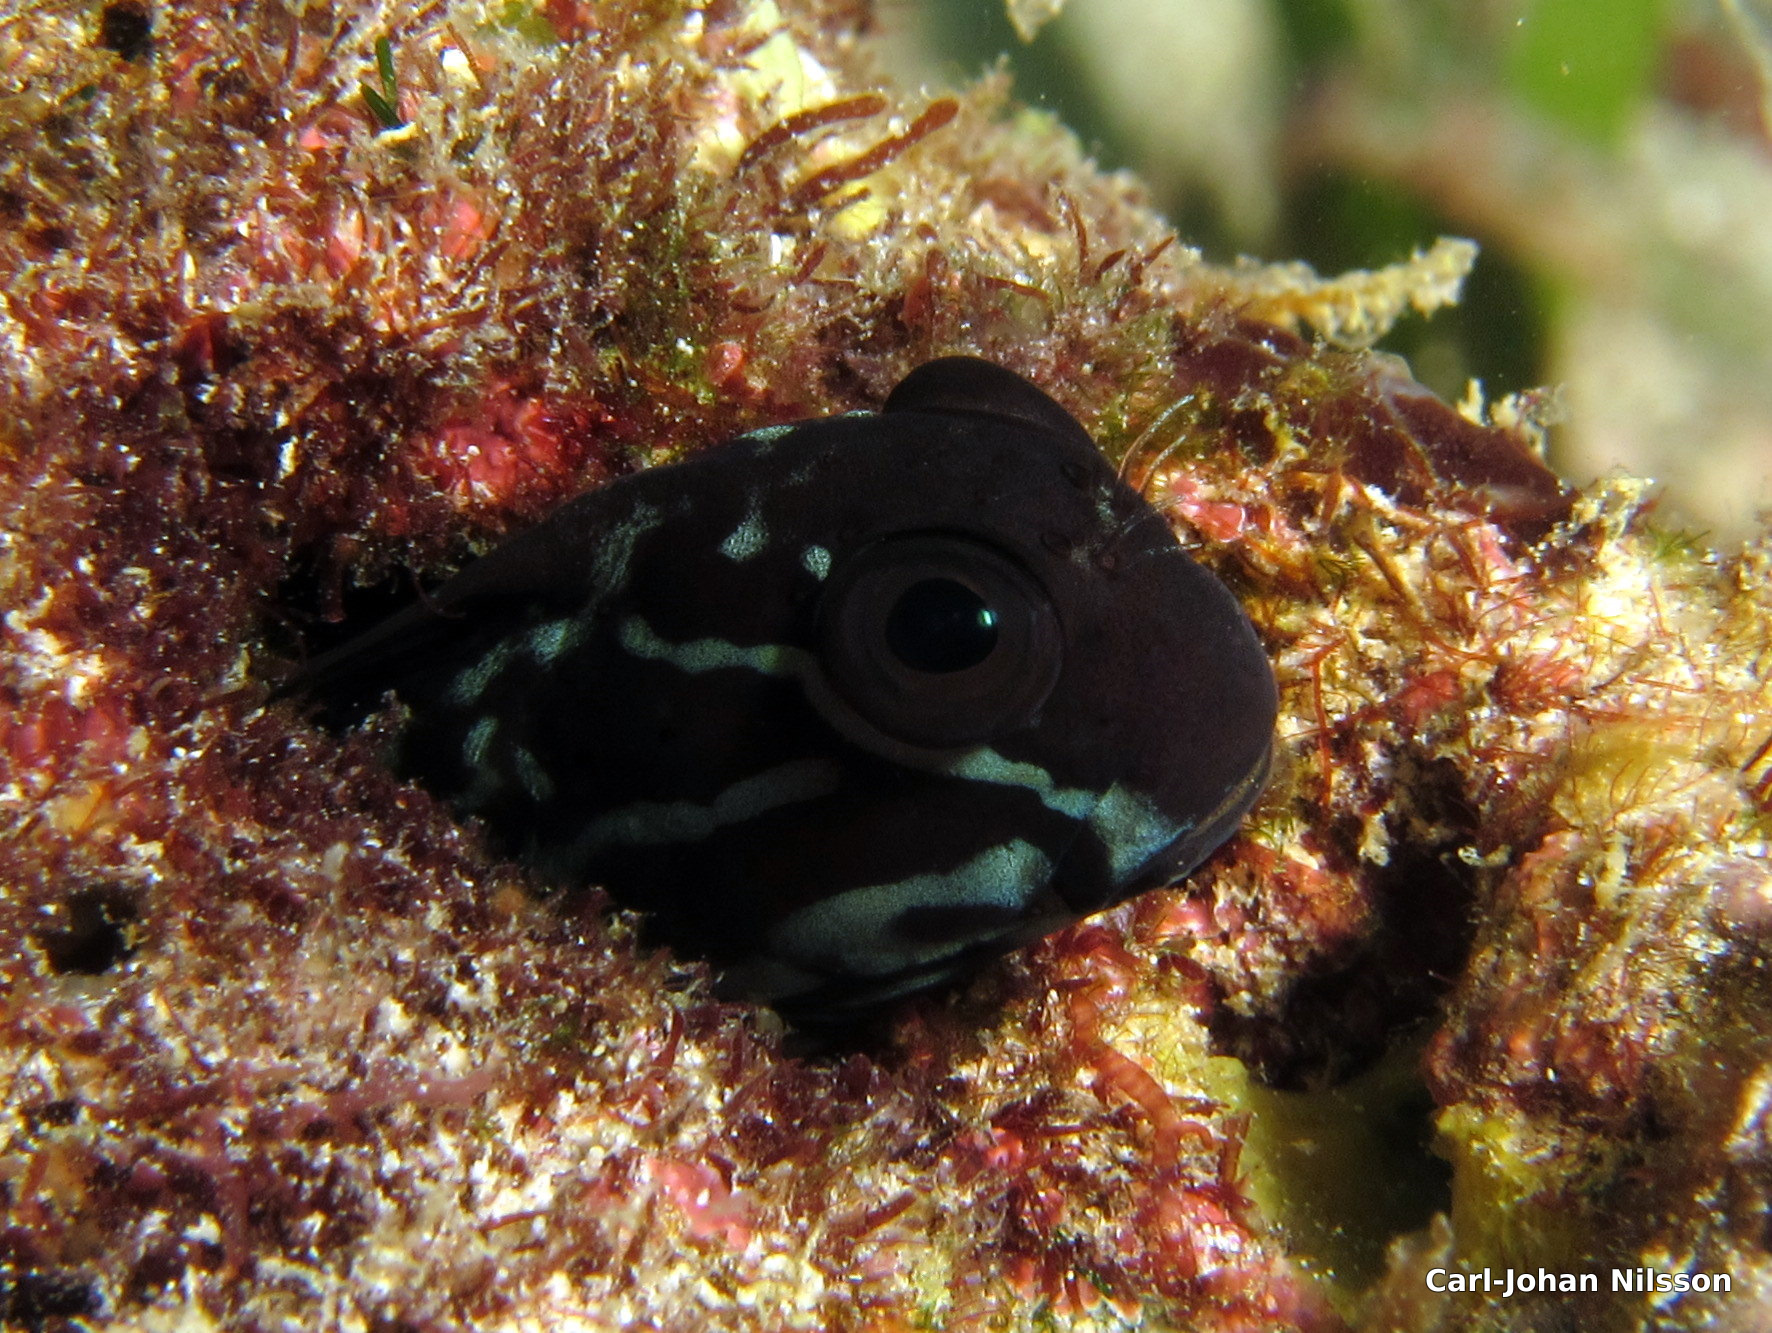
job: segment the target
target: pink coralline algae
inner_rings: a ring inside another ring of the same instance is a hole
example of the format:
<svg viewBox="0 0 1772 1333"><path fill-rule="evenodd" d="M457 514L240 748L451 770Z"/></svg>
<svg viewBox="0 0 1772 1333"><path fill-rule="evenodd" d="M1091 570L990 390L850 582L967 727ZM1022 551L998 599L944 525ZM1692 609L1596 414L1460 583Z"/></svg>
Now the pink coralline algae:
<svg viewBox="0 0 1772 1333"><path fill-rule="evenodd" d="M33 6L0 29L0 635L0 1321L20 1327L886 1329L1120 1328L1437 1330L1763 1328L1772 1305L1767 819L1772 812L1771 560L1764 542L1727 557L1660 527L1635 484L1568 491L1538 461L1535 401L1443 405L1365 344L1402 310L1451 300L1470 249L1450 241L1389 270L1323 281L1295 269L1211 268L1046 121L1012 112L997 79L947 97L892 89L875 72L877 14L853 0L399 8L117 4ZM1275 777L1243 833L1184 887L1149 894L991 968L961 995L908 1007L881 1049L820 1062L786 1058L769 1014L713 1001L702 969L637 947L628 917L560 908L379 758L375 730L333 737L270 690L348 608L442 573L573 493L755 426L874 405L911 366L954 351L997 359L1061 399L1245 604L1272 653L1283 694ZM1430 1271L1596 1272L1599 1293L1436 1288ZM1613 1290L1611 1269L1730 1276L1729 1290ZM373 113L384 38L400 125Z"/></svg>

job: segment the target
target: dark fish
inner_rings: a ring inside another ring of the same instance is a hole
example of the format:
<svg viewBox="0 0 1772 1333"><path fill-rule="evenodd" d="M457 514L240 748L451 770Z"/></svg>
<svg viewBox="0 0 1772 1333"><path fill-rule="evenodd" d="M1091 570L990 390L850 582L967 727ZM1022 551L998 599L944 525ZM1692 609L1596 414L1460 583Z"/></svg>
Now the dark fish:
<svg viewBox="0 0 1772 1333"><path fill-rule="evenodd" d="M1270 664L1235 598L1182 551L1162 517L1116 477L1077 422L1029 382L989 362L957 357L930 362L906 377L878 412L759 429L676 465L645 471L578 498L466 569L430 597L311 664L295 688L364 706L392 689L410 710L395 763L484 825L502 847L560 885L603 884L619 902L648 913L656 937L719 968L725 993L768 1001L800 1026L837 1027L1193 868L1232 834L1265 780L1277 705Z"/></svg>

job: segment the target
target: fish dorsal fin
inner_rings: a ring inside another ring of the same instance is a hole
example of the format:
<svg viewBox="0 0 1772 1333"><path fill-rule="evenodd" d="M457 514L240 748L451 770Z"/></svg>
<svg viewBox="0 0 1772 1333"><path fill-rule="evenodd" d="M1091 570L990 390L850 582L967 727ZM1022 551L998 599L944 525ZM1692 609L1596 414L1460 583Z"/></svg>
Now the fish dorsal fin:
<svg viewBox="0 0 1772 1333"><path fill-rule="evenodd" d="M912 412L977 415L1034 428L1068 439L1090 442L1078 422L1047 394L1017 374L991 362L968 356L950 356L928 362L912 371L890 393L881 410L885 413Z"/></svg>

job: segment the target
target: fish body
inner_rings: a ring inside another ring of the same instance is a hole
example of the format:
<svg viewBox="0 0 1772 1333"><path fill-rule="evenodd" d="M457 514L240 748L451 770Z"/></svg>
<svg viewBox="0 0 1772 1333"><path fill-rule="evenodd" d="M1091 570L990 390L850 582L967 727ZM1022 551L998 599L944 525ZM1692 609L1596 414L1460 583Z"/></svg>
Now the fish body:
<svg viewBox="0 0 1772 1333"><path fill-rule="evenodd" d="M396 766L483 823L498 845L558 885L603 885L617 901L647 913L655 937L718 968L725 992L766 1001L803 1027L837 1027L1193 868L1233 832L1265 780L1277 702L1269 661L1234 596L1183 553L1162 517L1114 475L1079 424L1033 385L986 361L946 357L909 374L880 410L763 429L581 496L469 566L425 600L310 665L301 686L314 695L371 700L392 689L411 715L397 741Z"/></svg>

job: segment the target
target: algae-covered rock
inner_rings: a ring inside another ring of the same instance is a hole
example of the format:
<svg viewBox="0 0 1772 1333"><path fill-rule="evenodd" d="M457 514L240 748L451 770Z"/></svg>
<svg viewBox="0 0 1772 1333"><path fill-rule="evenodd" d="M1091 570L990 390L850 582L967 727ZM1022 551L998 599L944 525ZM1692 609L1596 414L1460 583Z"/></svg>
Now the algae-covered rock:
<svg viewBox="0 0 1772 1333"><path fill-rule="evenodd" d="M1401 311L1450 301L1471 251L1452 241L1378 275L1207 265L1049 119L1015 107L995 78L947 95L897 88L874 64L880 15L851 0L390 8L117 4L40 4L0 26L0 541L0 979L0 1312L20 1327L1486 1329L1759 1327L1768 1308L1767 810L1772 770L1766 546L1726 558L1657 527L1634 486L1568 491L1538 458L1536 402L1442 404L1366 343ZM434 801L381 767L372 735L330 736L269 688L347 609L443 571L569 494L755 426L872 405L914 364L965 350L1035 378L1074 412L1249 608L1283 688L1275 777L1245 832L1185 886L1150 894L989 970L965 994L907 1008L884 1048L824 1062L786 1058L770 1015L712 1001L702 970L637 948L629 919L553 906ZM1427 1273L1492 1267L1598 1273L1601 1294L1432 1292ZM1725 1293L1612 1292L1612 1268L1732 1277Z"/></svg>

